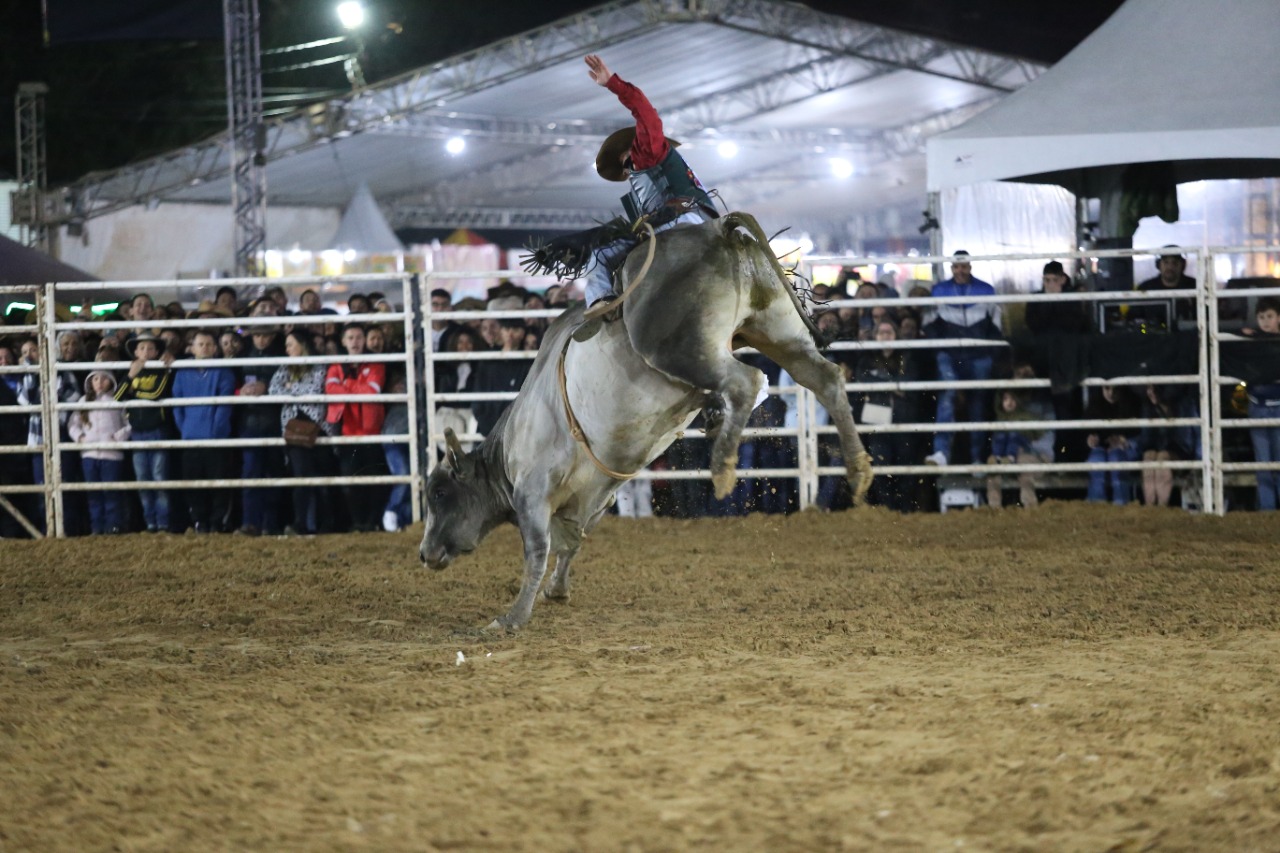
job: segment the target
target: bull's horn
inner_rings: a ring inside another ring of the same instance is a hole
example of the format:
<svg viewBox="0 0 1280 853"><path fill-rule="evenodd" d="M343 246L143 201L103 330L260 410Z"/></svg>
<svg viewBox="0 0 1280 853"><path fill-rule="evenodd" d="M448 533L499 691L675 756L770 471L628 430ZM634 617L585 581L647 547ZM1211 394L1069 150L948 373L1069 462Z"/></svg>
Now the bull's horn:
<svg viewBox="0 0 1280 853"><path fill-rule="evenodd" d="M446 459L453 471L460 476L463 474L463 461L465 457L465 452L460 442L452 428L446 428L444 434L448 451L446 455Z"/></svg>
<svg viewBox="0 0 1280 853"><path fill-rule="evenodd" d="M455 454L460 457L465 454L460 442L453 429L450 427L445 429L445 437L448 448Z"/></svg>

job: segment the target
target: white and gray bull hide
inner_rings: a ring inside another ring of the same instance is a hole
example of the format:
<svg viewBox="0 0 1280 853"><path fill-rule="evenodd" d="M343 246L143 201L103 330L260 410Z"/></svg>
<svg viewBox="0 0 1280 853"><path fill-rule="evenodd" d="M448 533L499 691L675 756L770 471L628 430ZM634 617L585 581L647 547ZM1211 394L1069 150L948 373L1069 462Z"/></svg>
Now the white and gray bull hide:
<svg viewBox="0 0 1280 853"><path fill-rule="evenodd" d="M514 630L528 622L552 552L557 559L545 598L563 601L569 597L570 565L585 536L604 514L622 480L605 471L628 476L646 467L672 443L714 394L722 401L724 419L712 446L711 463L716 494L723 498L734 486L738 444L765 375L734 358L732 350L750 345L771 358L816 395L837 426L848 479L859 502L870 484L871 466L855 428L840 369L820 354L799 300L753 217L732 213L716 221L659 233L653 266L623 307L622 318L583 343L569 340L584 318L582 308L569 309L550 326L523 389L481 446L465 454L453 432L447 431L447 458L428 477L426 528L419 555L430 568L445 569L458 554L472 552L491 529L508 520L518 526L523 540L525 564L522 587L510 610L489 627ZM627 260L626 271L634 276L646 253L644 246ZM565 396L586 441L575 440L566 412Z"/></svg>

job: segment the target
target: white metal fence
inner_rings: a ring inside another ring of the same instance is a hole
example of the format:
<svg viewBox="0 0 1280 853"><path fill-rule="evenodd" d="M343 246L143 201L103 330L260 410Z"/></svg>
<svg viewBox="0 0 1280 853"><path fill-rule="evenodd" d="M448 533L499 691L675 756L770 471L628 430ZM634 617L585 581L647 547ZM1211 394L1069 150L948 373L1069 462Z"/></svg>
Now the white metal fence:
<svg viewBox="0 0 1280 853"><path fill-rule="evenodd" d="M97 489L129 490L407 483L413 488L413 519L419 521L421 482L436 458L428 449L442 438L435 411L440 404L512 399L515 394L491 392L437 393L434 378L436 363L534 357L532 352L435 353L429 345L433 320L553 318L559 310L431 312L429 292L455 279L494 276L490 273L461 272L277 279L49 284L41 288L2 288L0 295L34 294L37 323L2 329L6 337L30 333L40 342L40 363L0 368L0 376L38 374L40 405L0 406L0 415L41 416L40 444L0 446L2 454L42 454L46 483L35 485L0 485L0 511L14 510L6 495L36 492L44 497L46 529L59 536L65 533L61 502L69 492ZM70 444L62 440L57 423L71 412L121 406L130 409L155 406L370 402L367 395L268 396L166 399L162 401L58 402L55 395L59 371L126 370L131 362L59 362L58 337L61 333L139 328L139 321L98 322L58 319L54 307L105 289L193 288L229 285L245 292L272 286L299 289L337 280L349 285L398 283L402 310L361 315L300 315L147 321L148 329L217 329L358 322L403 324L405 352L355 356L316 355L309 358L178 360L173 369L350 363L379 361L403 364L409 392L379 395L375 402L408 406L410 430L403 435L321 438L324 445L406 443L410 448L410 473L400 476L182 480L158 482L66 483L61 470L61 454L66 451L206 448L283 447L283 437ZM1168 419L1020 421L1018 429L1086 430L1108 427L1195 427L1199 432L1202 455L1195 460L1088 463L976 464L961 466L897 465L876 470L881 475L920 476L956 474L1078 474L1096 471L1167 469L1181 472L1202 488L1204 512L1224 513L1227 477L1259 470L1280 470L1280 464L1224 460L1223 429L1280 426L1277 422L1224 417L1219 388L1236 385L1239 379L1221 374L1220 344L1242 337L1219 331L1219 299L1280 295L1280 288L1224 291L1214 277L1216 256L1280 251L1277 247L1216 247L1179 250L1199 258L1197 289L1150 294L1127 291L976 297L853 299L828 303L827 309L915 306L926 310L947 303L1081 302L1186 299L1195 300L1198 368L1195 374L1087 378L1083 385L1195 384L1199 406L1196 416ZM803 387L772 387L770 394L795 396L796 428L750 428L743 438L781 437L795 441L795 467L739 470L742 478L796 478L800 508L814 505L820 477L842 475L843 468L819 465L819 439L836 431L816 423L814 396ZM850 383L849 392L927 392L945 389L1047 389L1048 378L942 382ZM991 431L1008 427L999 421L948 423L925 422L859 426L862 434ZM831 345L834 352L896 348L927 349L992 346L992 341L964 339L892 342L841 341ZM945 263L948 258L839 258L822 260L853 265L890 262ZM646 471L639 478L668 480L711 477L706 469ZM1161 250L1115 251L1056 256L1060 260L1159 254ZM1044 260L1042 255L1019 254L970 258L974 263L986 260ZM689 429L685 438L702 438L702 431ZM460 439L477 442L482 436L468 433Z"/></svg>

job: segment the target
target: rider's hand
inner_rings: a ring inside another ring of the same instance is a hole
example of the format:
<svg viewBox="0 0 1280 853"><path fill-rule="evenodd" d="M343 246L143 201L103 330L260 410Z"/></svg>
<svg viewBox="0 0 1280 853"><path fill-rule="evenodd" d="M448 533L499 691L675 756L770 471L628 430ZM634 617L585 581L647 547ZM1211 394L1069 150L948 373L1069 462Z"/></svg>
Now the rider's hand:
<svg viewBox="0 0 1280 853"><path fill-rule="evenodd" d="M585 61L589 68L589 73L593 81L601 86L606 86L613 73L604 62L599 55L593 54L585 57Z"/></svg>

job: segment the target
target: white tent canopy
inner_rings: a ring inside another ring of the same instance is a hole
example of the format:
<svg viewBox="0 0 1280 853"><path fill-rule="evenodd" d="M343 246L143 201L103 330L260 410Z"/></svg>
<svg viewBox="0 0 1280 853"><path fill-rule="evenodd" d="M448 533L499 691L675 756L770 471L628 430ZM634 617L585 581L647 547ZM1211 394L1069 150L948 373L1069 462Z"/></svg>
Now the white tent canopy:
<svg viewBox="0 0 1280 853"><path fill-rule="evenodd" d="M331 248L341 250L351 250L370 253L391 253L403 251L404 247L387 222L372 194L367 183L362 181L345 209L337 231L331 241Z"/></svg>
<svg viewBox="0 0 1280 853"><path fill-rule="evenodd" d="M931 138L927 145L927 183L931 192L983 181L1011 179L1060 184L1078 194L1093 195L1113 184L1116 169L1134 163L1170 163L1169 174L1174 183L1216 178L1280 176L1280 53L1274 44L1280 31L1280 2L1273 0L1131 0L1059 63L1026 86L958 128Z"/></svg>

